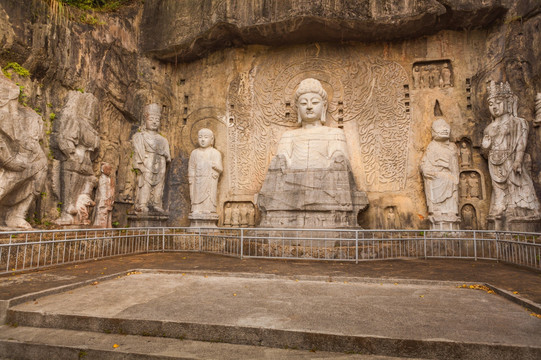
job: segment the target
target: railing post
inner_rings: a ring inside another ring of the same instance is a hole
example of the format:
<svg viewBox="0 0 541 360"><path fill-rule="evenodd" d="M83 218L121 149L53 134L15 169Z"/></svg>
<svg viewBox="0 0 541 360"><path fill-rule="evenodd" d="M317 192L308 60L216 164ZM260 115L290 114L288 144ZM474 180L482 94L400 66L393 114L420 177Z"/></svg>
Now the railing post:
<svg viewBox="0 0 541 360"><path fill-rule="evenodd" d="M355 240L355 259L357 265L358 263L358 230L355 230L356 237Z"/></svg>
<svg viewBox="0 0 541 360"><path fill-rule="evenodd" d="M146 251L148 254L149 250L149 228L146 228Z"/></svg>
<svg viewBox="0 0 541 360"><path fill-rule="evenodd" d="M476 231L473 231L474 239L473 238L474 242L474 260L477 261L477 250L476 235Z"/></svg>
<svg viewBox="0 0 541 360"><path fill-rule="evenodd" d="M240 259L243 259L243 250L244 234L244 230L245 229L241 228L240 239L240 248L241 246L240 253Z"/></svg>
<svg viewBox="0 0 541 360"><path fill-rule="evenodd" d="M495 232L495 239L496 255L496 260L498 261L500 260L499 249L499 236L498 232Z"/></svg>
<svg viewBox="0 0 541 360"><path fill-rule="evenodd" d="M427 258L427 243L426 234L426 230L423 231L424 243L423 241L424 245L424 257L426 261Z"/></svg>
<svg viewBox="0 0 541 360"><path fill-rule="evenodd" d="M198 234L199 248L199 252L203 251L202 250L202 246L201 231L201 227L199 227L198 230Z"/></svg>
<svg viewBox="0 0 541 360"><path fill-rule="evenodd" d="M165 227L162 227L162 252L165 252Z"/></svg>

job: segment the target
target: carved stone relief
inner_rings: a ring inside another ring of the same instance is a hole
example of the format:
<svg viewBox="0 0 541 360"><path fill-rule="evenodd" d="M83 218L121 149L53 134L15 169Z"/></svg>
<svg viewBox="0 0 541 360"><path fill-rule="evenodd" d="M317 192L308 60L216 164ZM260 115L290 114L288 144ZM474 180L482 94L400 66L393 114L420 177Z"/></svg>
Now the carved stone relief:
<svg viewBox="0 0 541 360"><path fill-rule="evenodd" d="M477 230L478 228L477 212L473 205L469 204L465 204L461 209L461 229L466 230Z"/></svg>
<svg viewBox="0 0 541 360"><path fill-rule="evenodd" d="M422 89L446 88L453 87L453 72L451 62L450 60L435 60L431 61L419 61L414 63L412 69L413 89L417 90Z"/></svg>
<svg viewBox="0 0 541 360"><path fill-rule="evenodd" d="M256 222L256 212L254 204L251 202L226 202L224 205L224 209L223 226L230 227L251 227L255 226Z"/></svg>
<svg viewBox="0 0 541 360"><path fill-rule="evenodd" d="M400 229L400 221L398 212L396 206L389 206L384 209L385 223L385 229Z"/></svg>
<svg viewBox="0 0 541 360"><path fill-rule="evenodd" d="M301 80L310 77L318 79L328 93L328 105L327 116L329 124L346 129L350 153L354 155L353 163L354 175L363 189L380 192L401 190L405 187L411 119L406 109L404 84L408 83L407 75L399 64L377 58L364 57L342 48L340 55L332 58L280 53L268 58L249 72L239 74L230 85L227 99L228 143L227 161L230 177L230 189L233 194L255 194L262 185L269 164L276 151L278 140L283 132L295 126L297 119L297 109L292 96Z"/></svg>
<svg viewBox="0 0 541 360"><path fill-rule="evenodd" d="M530 175L530 156L525 152L527 143L529 128L527 121L517 116L517 105L518 99L511 89L509 83L496 83L492 80L487 86L489 110L493 118L491 123L485 128L482 147L487 154L490 174L492 182L492 195L488 219L493 223L494 228L501 229L531 231L539 226L540 212L540 205Z"/></svg>
<svg viewBox="0 0 541 360"><path fill-rule="evenodd" d="M60 186L56 187L60 189L61 213L60 218L55 221L58 225L86 225L90 224L88 211L93 204L92 195L96 180L93 172L92 161L95 157L100 143L98 128L98 99L90 93L81 93L77 91L69 91L66 104L62 110L59 121L55 123L55 144L61 155L59 170Z"/></svg>
<svg viewBox="0 0 541 360"><path fill-rule="evenodd" d="M31 229L31 225L25 220L29 208L36 195L39 195L43 187L47 171L47 159L40 145L40 141L43 136L43 122L40 116L34 111L19 105L18 101L20 90L18 86L0 74L0 215L0 226L10 228Z"/></svg>
<svg viewBox="0 0 541 360"><path fill-rule="evenodd" d="M485 198L484 183L483 178L480 172L470 169L468 170L461 171L460 176L460 181L459 185L460 191L460 197L468 199L477 199L481 200Z"/></svg>

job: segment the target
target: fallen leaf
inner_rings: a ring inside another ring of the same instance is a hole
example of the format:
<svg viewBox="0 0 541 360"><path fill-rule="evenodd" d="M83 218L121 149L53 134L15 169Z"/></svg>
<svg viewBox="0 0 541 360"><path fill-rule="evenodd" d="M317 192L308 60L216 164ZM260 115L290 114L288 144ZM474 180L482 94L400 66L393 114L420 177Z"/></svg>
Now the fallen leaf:
<svg viewBox="0 0 541 360"><path fill-rule="evenodd" d="M113 348L117 348L120 346L118 344L114 344L113 347Z"/></svg>

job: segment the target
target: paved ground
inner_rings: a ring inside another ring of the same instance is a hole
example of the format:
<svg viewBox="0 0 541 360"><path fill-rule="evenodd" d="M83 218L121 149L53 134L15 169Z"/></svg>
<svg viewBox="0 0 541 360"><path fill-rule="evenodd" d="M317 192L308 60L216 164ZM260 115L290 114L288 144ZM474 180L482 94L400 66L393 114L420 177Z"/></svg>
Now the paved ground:
<svg viewBox="0 0 541 360"><path fill-rule="evenodd" d="M532 316L521 307L497 295L445 283L432 284L379 282L369 283L339 279L332 282L305 277L294 279L280 277L260 278L224 275L199 275L187 273L138 273L124 276L41 298L13 307L13 311L44 314L48 317L74 316L88 318L164 321L171 323L192 323L226 327L243 327L298 332L308 332L346 336L369 336L430 341L438 340L509 345L538 346L541 335L541 320ZM512 323L514 331L509 331Z"/></svg>
<svg viewBox="0 0 541 360"><path fill-rule="evenodd" d="M331 277L340 276L379 278L438 280L488 283L505 290L518 292L517 296L526 298L541 305L541 272L490 261L453 260L449 259L437 260L423 260L419 259L364 262L357 264L347 262L244 259L232 258L209 254L193 253L154 253L139 255L119 257L65 266L34 272L0 276L0 300L10 299L14 297L115 273L125 272L131 269L196 270L207 271L238 272L260 274L272 274L290 276L300 275L327 276Z"/></svg>

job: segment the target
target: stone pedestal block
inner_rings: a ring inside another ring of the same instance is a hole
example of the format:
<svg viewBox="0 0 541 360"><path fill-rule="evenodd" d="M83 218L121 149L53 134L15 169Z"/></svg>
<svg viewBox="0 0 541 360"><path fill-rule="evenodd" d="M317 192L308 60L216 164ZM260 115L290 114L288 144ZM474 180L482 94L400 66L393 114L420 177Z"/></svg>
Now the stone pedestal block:
<svg viewBox="0 0 541 360"><path fill-rule="evenodd" d="M128 227L165 227L169 218L168 214L156 213L148 213L140 214L132 213L128 215Z"/></svg>

